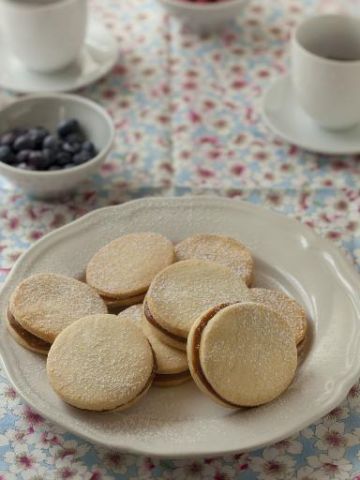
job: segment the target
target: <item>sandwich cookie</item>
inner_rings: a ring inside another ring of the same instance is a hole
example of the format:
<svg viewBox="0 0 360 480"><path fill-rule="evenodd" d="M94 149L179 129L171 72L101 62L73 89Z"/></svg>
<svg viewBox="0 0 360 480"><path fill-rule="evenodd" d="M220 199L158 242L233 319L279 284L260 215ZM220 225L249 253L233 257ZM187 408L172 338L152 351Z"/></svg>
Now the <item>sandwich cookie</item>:
<svg viewBox="0 0 360 480"><path fill-rule="evenodd" d="M289 325L278 313L263 305L252 303L229 305L223 304L208 310L197 319L192 328L188 340L187 349L190 371L195 382L203 392L224 406L236 408L257 406L271 401L284 392L293 379L297 365L297 351L292 330Z"/></svg>
<svg viewBox="0 0 360 480"><path fill-rule="evenodd" d="M96 411L110 411L128 408L140 399L147 391L151 385L155 371L155 362L152 349L147 339L140 329L132 322L126 319L119 320L117 316L108 314L88 316L80 319L65 329L56 339L50 349L47 360L47 372L50 383L56 392L66 403L82 409Z"/></svg>
<svg viewBox="0 0 360 480"><path fill-rule="evenodd" d="M154 385L165 387L177 385L183 383L191 378L188 366L186 353L170 346L160 341L154 332L155 328L148 323L144 316L142 305L136 305L125 310L118 315L118 318L126 319L135 323L143 332L148 339L154 352L157 366L154 381Z"/></svg>
<svg viewBox="0 0 360 480"><path fill-rule="evenodd" d="M16 342L25 348L29 350L43 355L47 355L50 348L51 344L37 337L24 329L15 319L9 310L7 313L6 320L7 329Z"/></svg>
<svg viewBox="0 0 360 480"><path fill-rule="evenodd" d="M107 313L107 307L96 291L85 283L70 277L49 273L42 273L28 277L17 286L10 298L9 311L13 318L23 329L48 343L52 343L58 334L69 325L80 318L87 315Z"/></svg>
<svg viewBox="0 0 360 480"><path fill-rule="evenodd" d="M149 232L127 234L114 240L99 250L90 260L86 269L86 282L97 290L101 296L111 299L128 301L133 298L145 294L152 280L157 273L175 261L175 254L173 244L166 238L160 234Z"/></svg>
<svg viewBox="0 0 360 480"><path fill-rule="evenodd" d="M304 339L307 329L307 316L303 307L299 305L296 301L280 291L262 288L254 288L249 290L251 301L262 304L271 308L276 311L287 320L294 333L296 344L299 344Z"/></svg>
<svg viewBox="0 0 360 480"><path fill-rule="evenodd" d="M248 286L252 283L254 263L249 249L240 242L232 238L218 235L203 234L199 234L187 238L175 246L176 259L180 261L194 258L216 262L229 268L243 279Z"/></svg>
<svg viewBox="0 0 360 480"><path fill-rule="evenodd" d="M144 302L144 313L149 323L163 334L161 338L169 344L174 340L185 348L188 334L195 320L205 311L212 306L222 303L231 303L245 301L249 298L249 290L241 278L231 270L219 264L202 260L186 260L171 265L158 274L152 282Z"/></svg>
<svg viewBox="0 0 360 480"><path fill-rule="evenodd" d="M144 298L144 294L136 296L125 299L115 299L102 296L102 297L110 312L114 312L116 313L123 308L138 304L143 302Z"/></svg>
<svg viewBox="0 0 360 480"><path fill-rule="evenodd" d="M165 333L148 321L147 317L144 314L144 316L150 327L152 332L152 335L156 337L160 342L183 352L186 352L186 339L184 342L184 338L169 334L170 333ZM144 302L143 310L145 311L146 305ZM152 318L149 312L148 311L148 315Z"/></svg>

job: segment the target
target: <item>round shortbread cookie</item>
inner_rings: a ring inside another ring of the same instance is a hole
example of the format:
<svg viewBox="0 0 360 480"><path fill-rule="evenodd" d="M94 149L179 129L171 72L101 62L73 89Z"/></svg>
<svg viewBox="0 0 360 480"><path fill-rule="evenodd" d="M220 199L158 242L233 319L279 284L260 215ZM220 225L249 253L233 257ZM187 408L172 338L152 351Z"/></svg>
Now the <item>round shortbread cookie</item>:
<svg viewBox="0 0 360 480"><path fill-rule="evenodd" d="M186 338L175 336L170 336L171 334L160 331L159 328L155 327L154 325L150 323L147 317L145 317L146 321L148 321L149 327L152 331L152 334L155 336L163 343L179 350L186 352Z"/></svg>
<svg viewBox="0 0 360 480"><path fill-rule="evenodd" d="M127 408L143 396L152 383L155 367L155 362L152 349L146 337L136 325L126 319L120 320L116 315L94 315L82 318L65 329L55 340L49 351L47 362L47 372L49 380L53 388L64 401L71 405L82 409L98 411L108 411Z"/></svg>
<svg viewBox="0 0 360 480"><path fill-rule="evenodd" d="M131 322L136 325L136 326L142 330L143 310L143 306L142 304L138 304L129 307L125 309L121 312L118 314L118 318L122 319L126 319L126 320Z"/></svg>
<svg viewBox="0 0 360 480"><path fill-rule="evenodd" d="M254 263L249 249L240 242L230 237L206 234L198 234L187 238L176 245L175 248L176 258L178 261L192 259L198 259L212 261L228 267L243 279L248 286L252 283Z"/></svg>
<svg viewBox="0 0 360 480"><path fill-rule="evenodd" d="M47 342L52 343L58 334L69 325L80 318L87 315L107 313L107 307L95 290L88 285L73 278L51 273L40 273L27 278L20 283L10 297L9 310L19 324L26 330Z"/></svg>
<svg viewBox="0 0 360 480"><path fill-rule="evenodd" d="M186 352L170 346L164 343L153 333L153 329L143 315L142 322L142 330L149 340L154 350L157 361L157 374L172 374L181 373L188 370L188 365Z"/></svg>
<svg viewBox="0 0 360 480"><path fill-rule="evenodd" d="M165 334L175 336L176 340L186 339L192 325L199 315L212 306L222 303L233 303L247 300L249 290L241 278L228 268L218 264L202 260L186 260L169 266L157 275L151 284L145 299L144 310L148 321Z"/></svg>
<svg viewBox="0 0 360 480"><path fill-rule="evenodd" d="M117 318L125 319L134 323L140 328L148 339L154 352L157 364L156 375L153 383L170 384L171 382L172 385L183 382L190 378L186 353L161 342L157 336L153 332L154 328L149 324L144 315L143 310L143 305L136 305L126 309L119 314Z"/></svg>
<svg viewBox="0 0 360 480"><path fill-rule="evenodd" d="M46 342L27 331L15 320L12 314L8 311L6 318L6 325L9 332L16 342L23 347L29 350L43 355L47 355L50 348L51 344Z"/></svg>
<svg viewBox="0 0 360 480"><path fill-rule="evenodd" d="M173 244L165 237L159 234L151 232L144 232L125 235L118 238L103 247L92 257L87 266L86 273L86 282L92 286L103 296L118 299L127 299L145 293L155 275L176 260Z"/></svg>
<svg viewBox="0 0 360 480"><path fill-rule="evenodd" d="M289 297L284 293L280 291L262 288L254 288L249 290L251 301L265 305L275 310L287 320L294 333L296 343L299 344L304 339L307 329L307 316L303 307L298 304L295 300Z"/></svg>
<svg viewBox="0 0 360 480"><path fill-rule="evenodd" d="M293 379L297 365L297 351L292 330L286 321L275 311L263 305L254 303L242 303L231 305L224 304L214 307L199 317L192 327L188 340L187 348L190 370L194 380L202 391L222 405L234 408L256 406L272 401L285 391Z"/></svg>

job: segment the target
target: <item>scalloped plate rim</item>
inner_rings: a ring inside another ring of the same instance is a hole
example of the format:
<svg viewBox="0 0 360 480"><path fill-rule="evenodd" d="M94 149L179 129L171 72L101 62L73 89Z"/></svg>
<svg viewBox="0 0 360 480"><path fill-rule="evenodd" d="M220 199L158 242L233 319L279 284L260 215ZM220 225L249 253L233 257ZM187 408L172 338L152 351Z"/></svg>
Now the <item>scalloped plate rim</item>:
<svg viewBox="0 0 360 480"><path fill-rule="evenodd" d="M165 197L148 197L132 200L122 204L98 208L44 236L20 256L5 281L0 291L0 296L5 286L10 285L22 263L32 256L45 245L63 235L70 234L82 224L90 223L98 216L102 216L105 211L132 209L144 206L148 207L152 204L166 208L170 205L194 202L207 206L214 204L223 208L232 208L236 210L245 210L272 217L286 225L291 224L303 234L311 243L312 247L316 247L322 250L326 247L326 251L336 260L338 268L351 279L352 289L359 280L359 275L344 254L330 241L321 237L315 233L307 226L296 220L274 211L248 202L220 197L204 195L203 196ZM349 370L335 396L323 405L322 409L309 416L306 421L290 426L281 433L264 442L251 444L246 448L221 449L221 445L214 449L199 450L191 454L171 451L161 452L152 450L151 446L147 449L126 444L114 444L109 441L103 441L85 433L81 430L58 418L56 412L44 412L36 406L30 396L18 387L16 367L7 363L4 353L3 339L0 337L0 360L6 374L12 384L21 397L34 409L57 425L72 432L89 441L107 448L111 448L133 454L148 455L155 457L188 458L194 458L209 455L227 455L259 448L282 440L298 432L337 406L345 397L360 375L360 360L358 367ZM354 304L360 312L360 301L352 293L352 299ZM360 330L358 336L360 339Z"/></svg>

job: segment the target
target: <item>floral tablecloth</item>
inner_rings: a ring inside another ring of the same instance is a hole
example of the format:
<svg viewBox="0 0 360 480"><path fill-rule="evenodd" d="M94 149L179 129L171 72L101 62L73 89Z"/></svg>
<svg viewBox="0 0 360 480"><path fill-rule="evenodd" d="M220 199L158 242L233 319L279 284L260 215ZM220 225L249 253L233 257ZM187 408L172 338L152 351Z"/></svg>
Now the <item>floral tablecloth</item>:
<svg viewBox="0 0 360 480"><path fill-rule="evenodd" d="M80 92L105 106L114 118L117 130L116 148L98 176L82 185L74 196L52 203L31 200L0 178L0 280L4 280L18 256L42 235L98 207L120 203L132 198L148 195L179 195L213 193L260 204L298 219L333 241L359 266L360 260L359 212L360 208L360 157L331 157L315 155L284 143L272 135L261 122L259 108L262 95L270 83L288 69L288 39L293 26L307 13L348 9L354 13L359 1L271 0L252 0L244 16L220 34L199 37L185 30L163 13L154 0L133 0L126 2L110 0L92 2L92 15L112 30L119 43L119 61L109 76ZM324 418L292 438L258 451L223 458L173 461L116 453L93 445L53 425L24 405L0 369L0 479L89 479L93 480L142 478L227 480L235 478L268 480L295 479L360 479L360 385L355 385L344 402ZM12 101L10 93L1 91L0 104Z"/></svg>

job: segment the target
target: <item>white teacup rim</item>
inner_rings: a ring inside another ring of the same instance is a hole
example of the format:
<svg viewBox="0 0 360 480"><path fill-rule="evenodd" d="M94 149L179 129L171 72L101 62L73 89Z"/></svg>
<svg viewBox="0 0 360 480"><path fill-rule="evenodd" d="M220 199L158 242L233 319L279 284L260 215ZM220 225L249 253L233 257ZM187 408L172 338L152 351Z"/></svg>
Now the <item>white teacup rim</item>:
<svg viewBox="0 0 360 480"><path fill-rule="evenodd" d="M326 13L328 14L313 15L306 18L300 22L295 29L292 36L292 40L306 55L324 63L330 64L335 67L337 66L340 68L358 67L360 63L360 58L352 60L348 58L346 61L342 60L332 59L312 52L308 49L304 47L302 43L298 38L298 34L300 29L307 23L314 20L320 20L324 18L330 18L328 17L343 19L341 20L350 18L354 20L358 20L360 26L360 19L347 14Z"/></svg>

